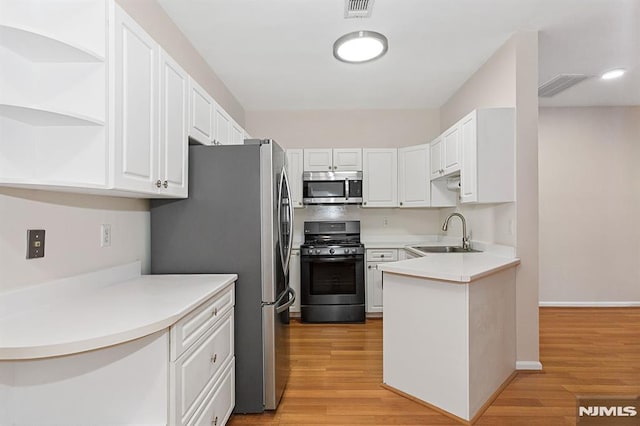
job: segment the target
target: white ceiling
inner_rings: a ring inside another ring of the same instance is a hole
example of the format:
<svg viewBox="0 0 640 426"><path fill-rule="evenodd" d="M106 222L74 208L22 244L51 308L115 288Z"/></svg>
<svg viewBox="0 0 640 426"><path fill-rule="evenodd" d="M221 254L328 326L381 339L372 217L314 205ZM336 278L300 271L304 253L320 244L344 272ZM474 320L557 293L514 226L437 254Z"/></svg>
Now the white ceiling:
<svg viewBox="0 0 640 426"><path fill-rule="evenodd" d="M579 73L597 75L612 68L623 67L629 71L621 79L610 81L591 78L552 98L541 100L541 105L568 106L613 105L640 105L640 0L375 0L371 19L344 19L344 0L159 0L159 2L246 110L346 109L359 108L395 109L440 107L515 31L540 30L539 80L541 84L560 73ZM356 30L373 30L385 34L389 41L389 50L383 58L366 64L348 64L337 61L332 54L332 43L341 35Z"/></svg>

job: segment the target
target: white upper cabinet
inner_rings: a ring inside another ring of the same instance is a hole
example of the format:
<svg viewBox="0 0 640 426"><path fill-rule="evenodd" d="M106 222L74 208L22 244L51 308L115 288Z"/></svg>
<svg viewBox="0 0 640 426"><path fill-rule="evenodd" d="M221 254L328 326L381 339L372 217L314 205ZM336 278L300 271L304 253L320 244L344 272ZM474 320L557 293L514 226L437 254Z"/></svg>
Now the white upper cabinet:
<svg viewBox="0 0 640 426"><path fill-rule="evenodd" d="M490 203L511 202L515 200L515 112L513 108L490 108L475 110L463 118L460 122L462 146L462 160L460 197L462 203Z"/></svg>
<svg viewBox="0 0 640 426"><path fill-rule="evenodd" d="M287 158L289 182L291 191L291 200L295 208L303 207L302 196L303 151L303 149L288 149L286 152Z"/></svg>
<svg viewBox="0 0 640 426"><path fill-rule="evenodd" d="M114 24L114 56L113 94L111 98L114 106L113 124L114 128L115 167L114 184L116 188L142 192L151 192L156 190L159 131L158 119L159 93L158 75L159 59L159 46L136 22L120 8L116 5Z"/></svg>
<svg viewBox="0 0 640 426"><path fill-rule="evenodd" d="M189 77L189 103L190 109L189 118L189 134L193 139L202 144L207 145L213 144L215 133L214 119L215 101L193 78Z"/></svg>
<svg viewBox="0 0 640 426"><path fill-rule="evenodd" d="M461 156L460 147L460 125L458 124L447 130L443 135L443 148L442 164L444 171L444 175L448 175L460 171L460 160Z"/></svg>
<svg viewBox="0 0 640 426"><path fill-rule="evenodd" d="M304 149L304 171L333 171L333 150L329 148L330 149Z"/></svg>
<svg viewBox="0 0 640 426"><path fill-rule="evenodd" d="M327 149L304 149L304 171L359 171L363 170L362 161L362 148L356 148L334 149L329 148Z"/></svg>
<svg viewBox="0 0 640 426"><path fill-rule="evenodd" d="M129 16L119 6L114 7L114 50L113 93L110 98L113 103L114 113L113 128L114 164L113 187L118 190L138 192L158 197L187 197L188 103L189 86L187 73Z"/></svg>
<svg viewBox="0 0 640 426"><path fill-rule="evenodd" d="M349 148L347 149L333 149L333 171L362 171L362 149L358 148Z"/></svg>
<svg viewBox="0 0 640 426"><path fill-rule="evenodd" d="M231 117L208 93L191 78L189 78L190 82L190 91L189 89L190 104L189 135L196 141L206 145L244 144L244 139L248 138L244 129L236 122Z"/></svg>
<svg viewBox="0 0 640 426"><path fill-rule="evenodd" d="M431 179L436 179L456 173L460 171L461 146L459 122L454 125L437 138L430 143L430 175Z"/></svg>
<svg viewBox="0 0 640 426"><path fill-rule="evenodd" d="M161 183L160 193L174 196L187 197L188 142L188 119L189 85L187 73L164 51L160 49L160 122L159 179Z"/></svg>
<svg viewBox="0 0 640 426"><path fill-rule="evenodd" d="M442 136L440 136L434 140L430 144L430 178L435 179L439 178L443 175L444 171L442 164L443 153L443 149Z"/></svg>
<svg viewBox="0 0 640 426"><path fill-rule="evenodd" d="M397 190L398 190L397 155L397 149L393 148L379 148L375 149L363 149L363 207L397 207L398 203Z"/></svg>
<svg viewBox="0 0 640 426"><path fill-rule="evenodd" d="M244 132L243 128L234 121L232 119L231 130L231 143L237 145L242 145L244 142Z"/></svg>
<svg viewBox="0 0 640 426"><path fill-rule="evenodd" d="M398 148L398 195L400 207L431 207L429 164L430 144L423 144L404 148Z"/></svg>
<svg viewBox="0 0 640 426"><path fill-rule="evenodd" d="M232 119L222 107L216 103L214 113L214 118L216 131L213 143L217 145L228 145L232 143Z"/></svg>

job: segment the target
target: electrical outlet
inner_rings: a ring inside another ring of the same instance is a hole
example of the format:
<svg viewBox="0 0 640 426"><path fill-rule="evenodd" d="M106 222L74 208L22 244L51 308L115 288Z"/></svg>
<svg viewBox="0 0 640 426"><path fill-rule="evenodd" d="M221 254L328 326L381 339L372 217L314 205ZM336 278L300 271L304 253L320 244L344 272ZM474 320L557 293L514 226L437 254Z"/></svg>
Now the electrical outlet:
<svg viewBox="0 0 640 426"><path fill-rule="evenodd" d="M107 247L111 246L111 241L112 237L111 230L111 225L109 224L102 224L101 227L101 247Z"/></svg>
<svg viewBox="0 0 640 426"><path fill-rule="evenodd" d="M385 217L383 219L383 225L384 227L388 226L388 219L389 218Z"/></svg>
<svg viewBox="0 0 640 426"><path fill-rule="evenodd" d="M45 230L40 229L38 230L30 229L32 230L27 230L27 259L38 258L44 257L45 253Z"/></svg>

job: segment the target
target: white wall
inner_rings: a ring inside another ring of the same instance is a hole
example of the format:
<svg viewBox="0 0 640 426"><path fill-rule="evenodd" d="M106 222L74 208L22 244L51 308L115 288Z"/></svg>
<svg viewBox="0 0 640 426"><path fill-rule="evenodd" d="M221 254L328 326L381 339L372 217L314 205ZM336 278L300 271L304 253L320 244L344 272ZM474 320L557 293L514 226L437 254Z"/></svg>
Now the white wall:
<svg viewBox="0 0 640 426"><path fill-rule="evenodd" d="M150 234L148 201L144 200L80 195L4 188L0 188L0 293L17 288L138 260L143 261L143 270L148 271ZM45 258L26 260L27 240L27 229L46 229ZM100 224L111 224L112 245L103 249L100 245Z"/></svg>
<svg viewBox="0 0 640 426"><path fill-rule="evenodd" d="M254 137L274 139L285 148L302 148L397 147L409 146L429 142L440 134L440 117L438 109L419 109L417 110L314 110L292 111L246 111L246 129Z"/></svg>
<svg viewBox="0 0 640 426"><path fill-rule="evenodd" d="M474 108L504 106L516 108L516 203L492 206L459 206L458 210L468 217L471 230L475 230L474 239L511 245L515 245L521 264L517 269L516 311L517 315L517 358L520 368L539 368L538 319L538 281L539 277L538 242L538 144L537 126L538 104L537 99L538 41L536 32L517 33L495 53L441 108L441 122L443 131ZM442 211L443 217L451 211L447 209Z"/></svg>
<svg viewBox="0 0 640 426"><path fill-rule="evenodd" d="M539 122L540 147L540 303L563 304L600 304L610 302L640 302L640 107L596 107L590 108L541 108Z"/></svg>
<svg viewBox="0 0 640 426"><path fill-rule="evenodd" d="M438 109L425 109L421 110L319 110L297 111L246 111L246 129L255 137L273 138L286 148L402 147L429 142L440 134L439 113ZM370 209L351 206L319 207L310 206L302 209L296 209L295 230L297 239L302 239L301 231L305 220L360 220L363 239L375 235L420 235L441 233L438 209L406 209L392 208Z"/></svg>

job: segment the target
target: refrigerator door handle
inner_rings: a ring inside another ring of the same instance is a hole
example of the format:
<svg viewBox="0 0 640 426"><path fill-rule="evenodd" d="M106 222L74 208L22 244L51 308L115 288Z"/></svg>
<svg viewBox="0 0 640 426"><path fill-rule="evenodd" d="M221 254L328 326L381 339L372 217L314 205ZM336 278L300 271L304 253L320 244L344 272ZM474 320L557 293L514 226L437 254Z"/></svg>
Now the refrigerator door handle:
<svg viewBox="0 0 640 426"><path fill-rule="evenodd" d="M284 168L283 166L283 172L284 182L287 188L288 200L287 204L289 212L289 218L288 251L286 259L286 265L284 270L286 275L288 274L289 266L291 260L293 239L294 215L294 210L293 203L291 197L291 190L288 176L286 172L286 163Z"/></svg>
<svg viewBox="0 0 640 426"><path fill-rule="evenodd" d="M278 216L277 222L278 230L278 234L279 252L282 265L286 275L288 264L284 262L286 262L283 243L282 217L283 191L283 184L285 177L285 167L283 167L278 184L277 214Z"/></svg>
<svg viewBox="0 0 640 426"><path fill-rule="evenodd" d="M296 298L296 294L294 290L290 287L288 287L288 288L284 295L282 296L287 296L291 295L293 297L290 297L288 301L283 305L279 307L277 303L276 305L276 313L281 313L289 309L290 306L295 302Z"/></svg>

